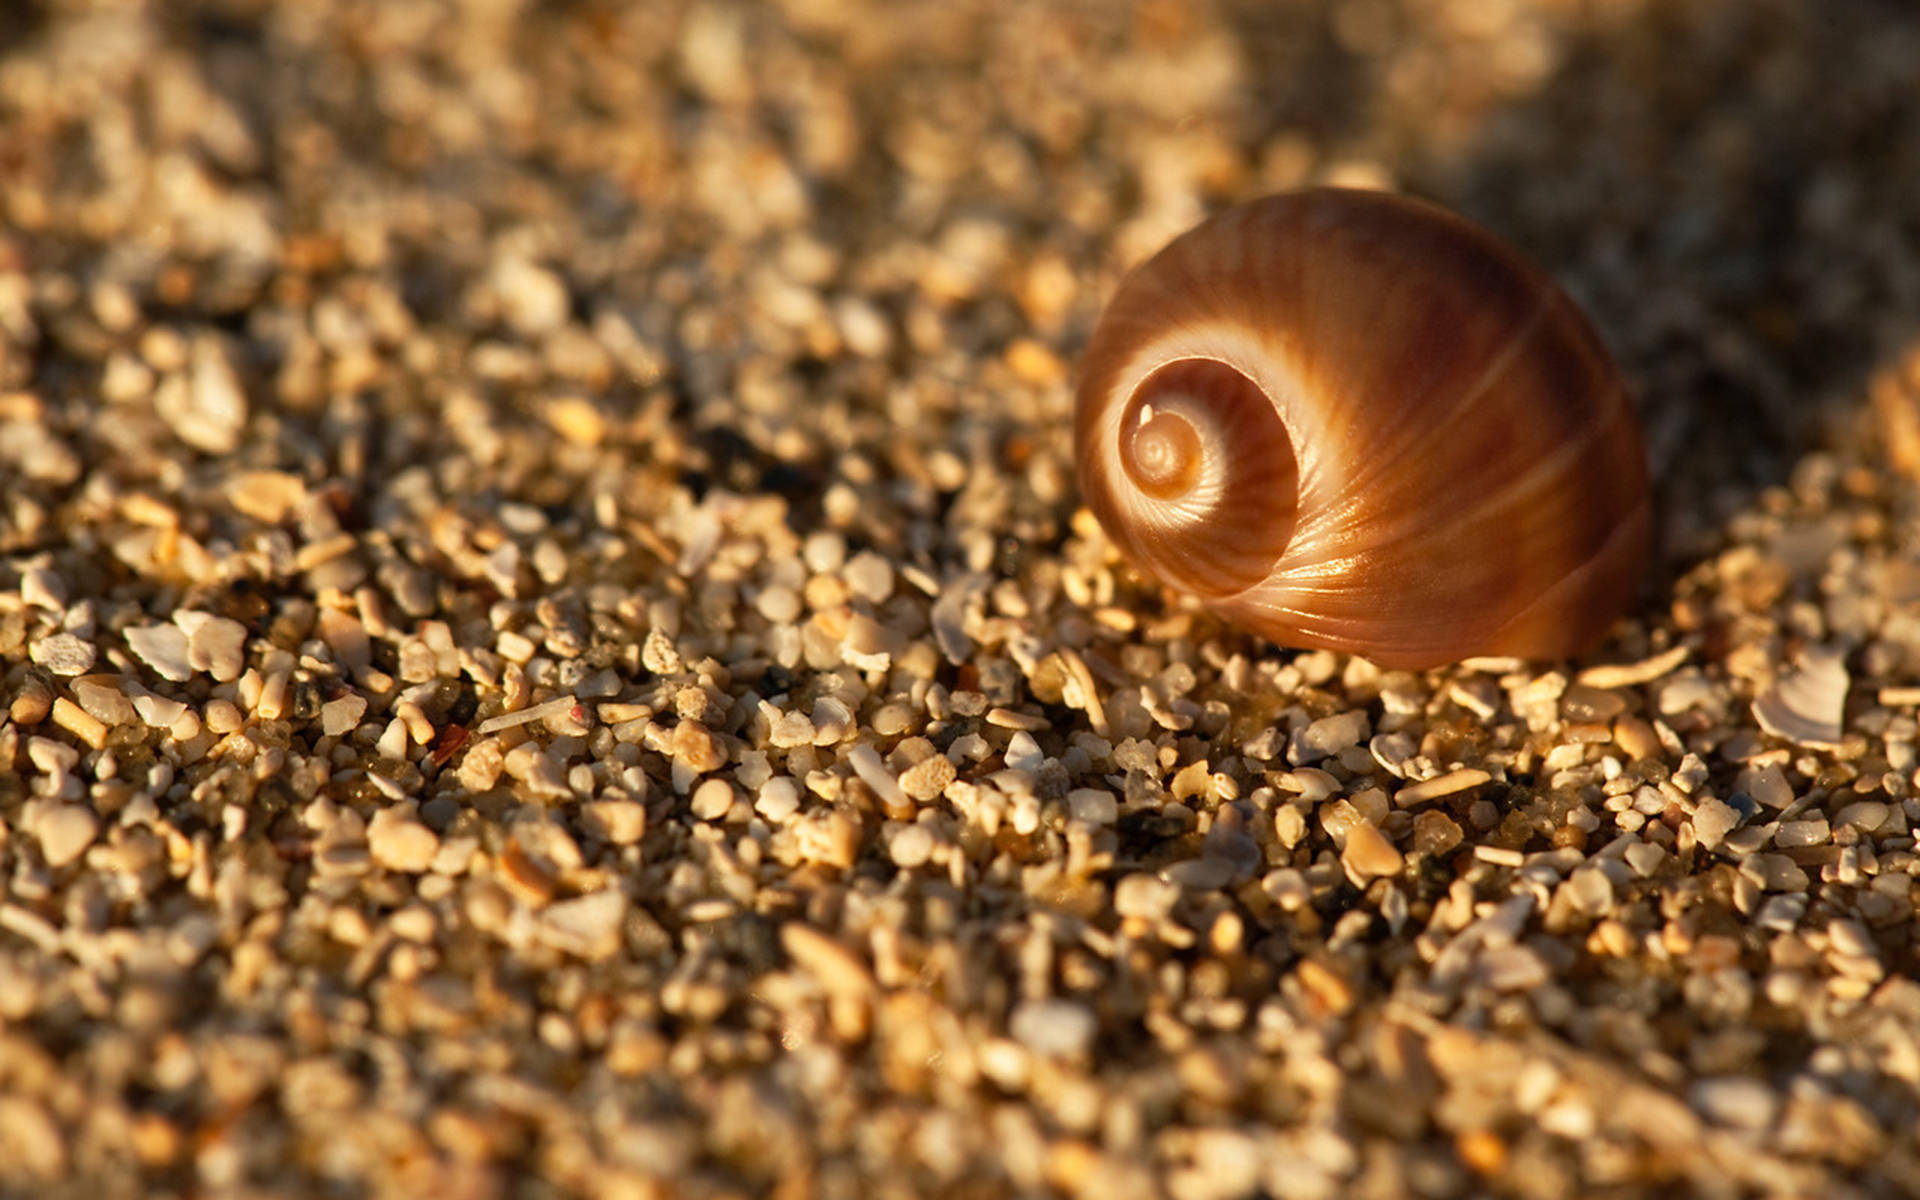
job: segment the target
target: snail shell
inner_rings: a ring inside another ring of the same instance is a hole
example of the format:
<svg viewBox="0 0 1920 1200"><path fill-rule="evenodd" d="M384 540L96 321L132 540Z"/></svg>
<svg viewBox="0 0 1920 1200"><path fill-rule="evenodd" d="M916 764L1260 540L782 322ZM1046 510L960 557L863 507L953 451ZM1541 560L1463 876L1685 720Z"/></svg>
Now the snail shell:
<svg viewBox="0 0 1920 1200"><path fill-rule="evenodd" d="M1228 619L1284 645L1356 652L1386 667L1426 667L1474 655L1562 658L1594 645L1634 595L1649 542L1648 482L1641 436L1621 379L1590 323L1546 274L1479 227L1428 203L1382 193L1320 188L1256 201L1224 212L1183 235L1126 277L1100 319L1087 351L1076 403L1075 446L1084 499L1121 551L1154 577L1198 596Z"/></svg>

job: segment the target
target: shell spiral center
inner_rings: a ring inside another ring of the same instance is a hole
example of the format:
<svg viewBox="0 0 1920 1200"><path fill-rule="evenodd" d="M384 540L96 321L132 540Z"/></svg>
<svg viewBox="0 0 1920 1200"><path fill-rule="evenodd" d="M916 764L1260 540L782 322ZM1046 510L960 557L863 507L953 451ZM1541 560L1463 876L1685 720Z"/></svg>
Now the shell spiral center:
<svg viewBox="0 0 1920 1200"><path fill-rule="evenodd" d="M1148 374L1130 394L1118 425L1117 450L1125 481L1132 486L1133 551L1163 578L1204 596L1221 597L1241 592L1264 579L1290 541L1296 518L1299 463L1274 401L1252 379L1228 363L1208 358L1185 358L1166 363Z"/></svg>

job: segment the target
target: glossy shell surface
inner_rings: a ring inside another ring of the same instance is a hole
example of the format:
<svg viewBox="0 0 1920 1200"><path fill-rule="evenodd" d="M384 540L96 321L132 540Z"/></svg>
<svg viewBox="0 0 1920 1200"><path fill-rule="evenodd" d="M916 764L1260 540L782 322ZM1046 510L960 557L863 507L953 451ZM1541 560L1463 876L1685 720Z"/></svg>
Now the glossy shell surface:
<svg viewBox="0 0 1920 1200"><path fill-rule="evenodd" d="M1154 577L1199 596L1230 620L1283 645L1353 651L1389 667L1426 667L1478 654L1557 659L1593 646L1634 596L1647 551L1650 513L1644 451L1632 405L1612 361L1587 319L1545 273L1481 228L1432 204L1384 193L1321 189L1266 198L1224 212L1178 238L1126 277L1099 322L1082 366L1074 438L1083 497L1121 551Z"/></svg>

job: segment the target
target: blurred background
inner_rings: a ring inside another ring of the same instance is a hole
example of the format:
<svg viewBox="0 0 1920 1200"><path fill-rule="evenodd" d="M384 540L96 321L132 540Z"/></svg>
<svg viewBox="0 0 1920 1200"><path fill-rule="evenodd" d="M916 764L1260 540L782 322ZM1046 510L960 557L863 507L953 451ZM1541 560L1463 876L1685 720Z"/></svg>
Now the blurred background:
<svg viewBox="0 0 1920 1200"><path fill-rule="evenodd" d="M240 327L297 412L350 341L399 340L401 323L448 338L455 361L501 330L524 344L614 311L631 330L617 368L588 375L612 405L656 414L668 437L641 439L666 465L813 505L846 470L924 478L927 465L888 460L887 416L937 423L964 460L1064 438L1065 378L1117 273L1213 209L1263 193L1322 181L1410 190L1462 210L1540 258L1590 309L1625 364L1645 411L1670 551L1681 559L1711 547L1719 523L1812 446L1851 435L1867 377L1912 341L1920 305L1920 10L1902 0L1290 0L1270 3L787 0L762 4L505 0L14 2L0 12L0 264L117 284L157 311ZM523 364L497 353L493 370L525 398L565 371L565 347ZM308 292L333 293L367 330L316 325L293 310ZM1057 528L1065 493L1045 485L1039 523ZM343 382L394 391L386 363ZM404 309L383 328L366 288ZM31 354L4 363L9 385L31 373Z"/></svg>

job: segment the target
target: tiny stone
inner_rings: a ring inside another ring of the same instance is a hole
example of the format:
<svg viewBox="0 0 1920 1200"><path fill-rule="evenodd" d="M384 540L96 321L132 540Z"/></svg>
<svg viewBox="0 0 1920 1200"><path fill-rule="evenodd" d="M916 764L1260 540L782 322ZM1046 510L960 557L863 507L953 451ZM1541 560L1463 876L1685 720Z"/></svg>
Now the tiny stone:
<svg viewBox="0 0 1920 1200"><path fill-rule="evenodd" d="M376 812L367 827L367 845L374 862L386 870L407 873L418 873L428 869L439 850L439 838L433 831L417 819L410 804L382 808Z"/></svg>
<svg viewBox="0 0 1920 1200"><path fill-rule="evenodd" d="M1355 709L1317 720L1295 734L1289 756L1296 765L1316 762L1335 755L1367 739L1370 734L1370 724L1366 711Z"/></svg>
<svg viewBox="0 0 1920 1200"><path fill-rule="evenodd" d="M935 845L933 835L925 826L915 823L900 829L890 840L888 849L893 862L902 869L913 869L924 865L930 858Z"/></svg>
<svg viewBox="0 0 1920 1200"><path fill-rule="evenodd" d="M1179 898L1178 888L1154 876L1145 874L1132 874L1121 879L1114 889L1113 903L1116 913L1123 917L1138 917L1155 920L1165 917Z"/></svg>
<svg viewBox="0 0 1920 1200"><path fill-rule="evenodd" d="M44 811L35 825L35 832L40 843L42 855L49 866L58 869L76 860L92 843L98 831L99 822L92 810L82 805L63 804Z"/></svg>
<svg viewBox="0 0 1920 1200"><path fill-rule="evenodd" d="M854 593L875 604L880 604L890 597L895 586L894 569L887 559L871 551L862 551L846 563L842 576Z"/></svg>
<svg viewBox="0 0 1920 1200"><path fill-rule="evenodd" d="M206 670L216 681L229 682L237 679L245 668L245 649L246 628L237 621L218 617L206 617L188 623L188 661L196 670Z"/></svg>
<svg viewBox="0 0 1920 1200"><path fill-rule="evenodd" d="M368 707L367 698L357 695L347 695L323 704L320 712L323 734L332 737L343 737L357 728Z"/></svg>
<svg viewBox="0 0 1920 1200"><path fill-rule="evenodd" d="M1118 818L1118 802L1112 792L1099 788L1078 788L1069 792L1067 798L1069 809L1074 819L1093 825L1110 825Z"/></svg>
<svg viewBox="0 0 1920 1200"><path fill-rule="evenodd" d="M1777 1102L1775 1091L1760 1079L1730 1076L1697 1080L1689 1089L1688 1098L1691 1105L1704 1116L1718 1124L1735 1128L1754 1131L1763 1130L1772 1124Z"/></svg>
<svg viewBox="0 0 1920 1200"><path fill-rule="evenodd" d="M1636 842L1626 848L1623 856L1630 867L1641 877L1648 877L1655 871L1665 857L1665 852L1659 845L1649 842Z"/></svg>
<svg viewBox="0 0 1920 1200"><path fill-rule="evenodd" d="M154 395L154 409L183 442L210 455L227 455L237 449L248 415L247 399L222 341L209 335L194 342L190 376L169 375Z"/></svg>
<svg viewBox="0 0 1920 1200"><path fill-rule="evenodd" d="M126 629L125 637L132 652L162 677L175 682L184 682L192 676L194 668L189 663L187 634L176 625L167 624Z"/></svg>
<svg viewBox="0 0 1920 1200"><path fill-rule="evenodd" d="M1728 833L1740 824L1741 817L1734 809L1716 798L1709 797L1696 806L1692 819L1696 840L1702 848L1711 851L1719 845Z"/></svg>
<svg viewBox="0 0 1920 1200"><path fill-rule="evenodd" d="M1346 846L1342 855L1342 863L1359 878L1366 879L1398 874L1404 865L1404 858L1388 839L1370 822L1361 821L1348 830Z"/></svg>
<svg viewBox="0 0 1920 1200"><path fill-rule="evenodd" d="M715 821L724 819L733 806L733 786L725 780L716 778L704 781L694 790L689 803L690 810L697 819Z"/></svg>
<svg viewBox="0 0 1920 1200"><path fill-rule="evenodd" d="M539 940L550 947L590 961L606 960L620 951L627 910L626 896L617 888L608 888L552 904L542 912L538 928Z"/></svg>
<svg viewBox="0 0 1920 1200"><path fill-rule="evenodd" d="M30 648L32 660L53 674L70 677L84 674L92 669L96 658L96 651L90 643L70 633L63 632L44 637L32 643Z"/></svg>
<svg viewBox="0 0 1920 1200"><path fill-rule="evenodd" d="M1778 764L1768 763L1761 766L1749 768L1741 773L1736 780L1736 787L1763 806L1776 809L1783 809L1793 802L1794 794Z"/></svg>
<svg viewBox="0 0 1920 1200"><path fill-rule="evenodd" d="M800 598L792 589L778 586L763 589L756 602L757 609L767 620L777 625L787 625L793 623L802 612Z"/></svg>
<svg viewBox="0 0 1920 1200"><path fill-rule="evenodd" d="M1427 810L1415 817L1413 846L1415 852L1429 858L1449 853L1461 844L1465 836L1458 823L1446 813L1438 810Z"/></svg>
<svg viewBox="0 0 1920 1200"><path fill-rule="evenodd" d="M144 723L153 728L170 729L188 712L188 706L182 702L159 696L149 692L143 692L134 696L132 703L137 714Z"/></svg>
<svg viewBox="0 0 1920 1200"><path fill-rule="evenodd" d="M91 715L110 726L129 725L138 719L135 707L115 683L115 676L96 676L91 678L76 678L70 686L76 702Z"/></svg>
<svg viewBox="0 0 1920 1200"><path fill-rule="evenodd" d="M935 753L901 774L898 781L902 790L915 799L923 802L930 801L941 794L957 777L956 769L948 757Z"/></svg>
<svg viewBox="0 0 1920 1200"><path fill-rule="evenodd" d="M683 720L675 728L672 740L673 757L676 761L696 773L705 773L717 769L726 762L725 754L719 742L709 730L698 721Z"/></svg>
<svg viewBox="0 0 1920 1200"><path fill-rule="evenodd" d="M592 801L582 806L582 815L586 823L584 827L615 845L624 846L638 842L644 834L646 825L646 808L634 800L609 798Z"/></svg>
<svg viewBox="0 0 1920 1200"><path fill-rule="evenodd" d="M1050 1057L1078 1057L1089 1048L1097 1029L1097 1022L1093 1012L1083 1005L1057 999L1025 1002L1015 1009L1009 1020L1009 1033L1034 1053Z"/></svg>
<svg viewBox="0 0 1920 1200"><path fill-rule="evenodd" d="M63 611L67 605L68 589L65 580L59 575L44 567L33 567L22 572L20 595L25 604L56 612Z"/></svg>
<svg viewBox="0 0 1920 1200"><path fill-rule="evenodd" d="M787 820L798 810L800 801L800 789L795 780L789 776L775 776L762 786L756 799L755 809L771 823L778 824Z"/></svg>

